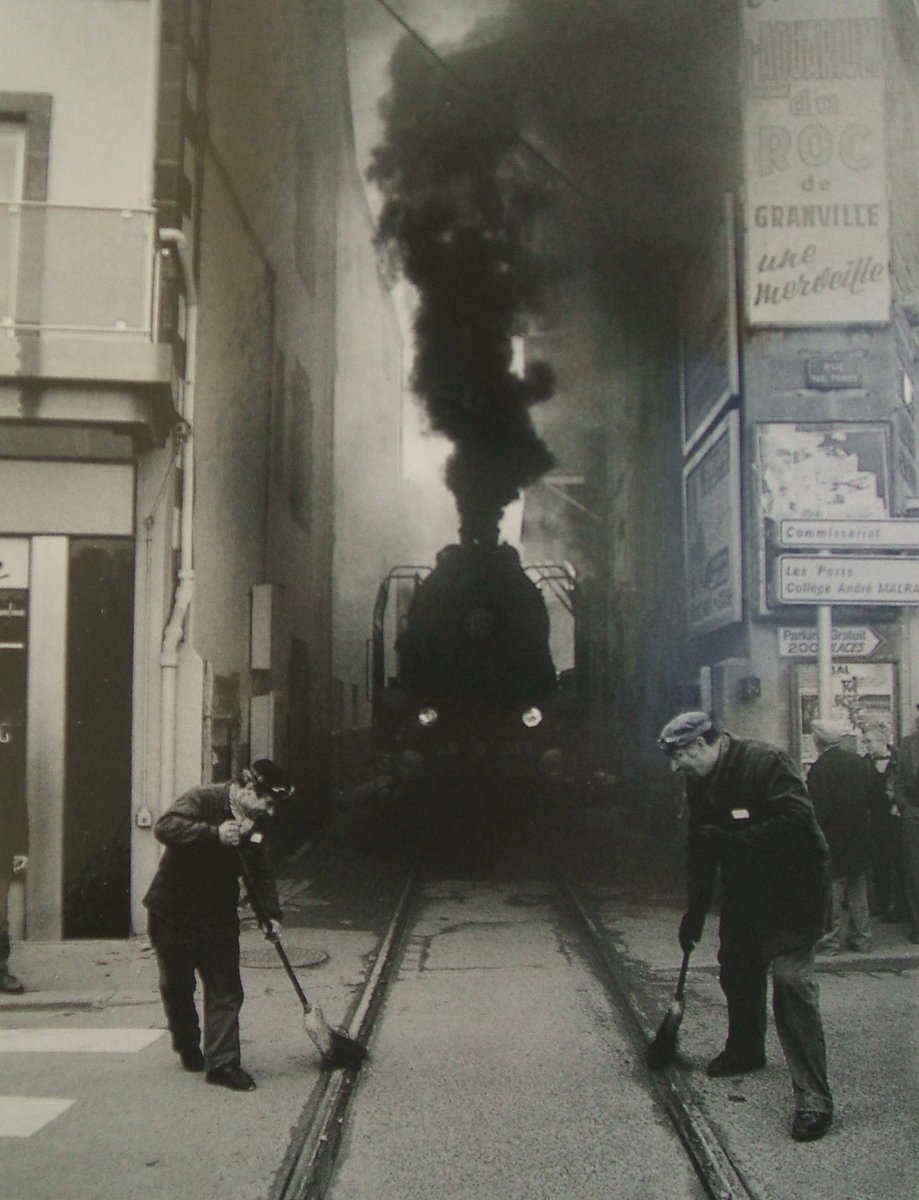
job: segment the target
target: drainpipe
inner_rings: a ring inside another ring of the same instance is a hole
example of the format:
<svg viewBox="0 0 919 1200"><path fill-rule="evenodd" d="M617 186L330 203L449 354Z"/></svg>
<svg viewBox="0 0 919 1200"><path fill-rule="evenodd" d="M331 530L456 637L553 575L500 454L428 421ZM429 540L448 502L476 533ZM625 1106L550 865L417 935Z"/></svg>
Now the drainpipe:
<svg viewBox="0 0 919 1200"><path fill-rule="evenodd" d="M178 580L171 613L163 634L160 657L161 685L160 759L160 812L165 811L175 800L175 777L177 698L177 682L179 651L194 595L194 575L192 550L194 483L194 413L198 302L186 234L177 229L165 228L159 231L160 242L171 247L178 262L184 287L186 310L186 360L181 392L181 411L184 435L181 450L182 483Z"/></svg>

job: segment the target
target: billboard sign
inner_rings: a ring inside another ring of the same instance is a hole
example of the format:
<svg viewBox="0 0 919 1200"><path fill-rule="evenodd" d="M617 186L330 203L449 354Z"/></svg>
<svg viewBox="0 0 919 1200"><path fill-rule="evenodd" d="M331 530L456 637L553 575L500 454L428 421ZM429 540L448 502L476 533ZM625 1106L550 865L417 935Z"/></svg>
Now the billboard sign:
<svg viewBox="0 0 919 1200"><path fill-rule="evenodd" d="M728 193L718 225L686 279L680 298L681 387L684 453L689 453L730 400L739 393L739 382L734 224L734 198Z"/></svg>
<svg viewBox="0 0 919 1200"><path fill-rule="evenodd" d="M687 583L688 627L691 635L699 635L742 620L739 440L739 421L737 411L732 411L715 427L683 469L684 507L684 544Z"/></svg>
<svg viewBox="0 0 919 1200"><path fill-rule="evenodd" d="M884 130L884 53L879 0L770 0L743 0L746 272L746 318L750 325L810 326L828 323L883 323L890 319L889 233Z"/></svg>

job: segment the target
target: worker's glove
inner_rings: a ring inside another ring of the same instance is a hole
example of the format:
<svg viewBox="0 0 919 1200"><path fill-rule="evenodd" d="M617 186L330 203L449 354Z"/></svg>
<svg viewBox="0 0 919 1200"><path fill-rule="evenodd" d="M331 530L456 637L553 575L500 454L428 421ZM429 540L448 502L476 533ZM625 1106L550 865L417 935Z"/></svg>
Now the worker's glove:
<svg viewBox="0 0 919 1200"><path fill-rule="evenodd" d="M684 953L689 953L695 946L700 939L704 923L704 917L688 911L681 919L678 936L680 946Z"/></svg>

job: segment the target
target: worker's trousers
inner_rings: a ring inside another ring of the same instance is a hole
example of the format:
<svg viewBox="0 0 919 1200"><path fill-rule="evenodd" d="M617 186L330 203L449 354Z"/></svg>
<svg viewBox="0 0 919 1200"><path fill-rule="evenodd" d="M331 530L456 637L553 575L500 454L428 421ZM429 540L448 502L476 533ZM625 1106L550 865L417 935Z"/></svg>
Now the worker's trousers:
<svg viewBox="0 0 919 1200"><path fill-rule="evenodd" d="M176 1053L185 1054L198 1048L201 1043L201 1029L195 1003L196 973L200 975L203 991L204 1058L207 1070L240 1063L239 1015L244 996L240 976L238 931L234 928L204 931L174 924L150 912L148 925L149 937L157 957L161 999Z"/></svg>
<svg viewBox="0 0 919 1200"><path fill-rule="evenodd" d="M719 952L720 982L727 1001L729 1029L726 1048L738 1057L756 1059L765 1053L767 978L770 966L773 980L772 1008L777 1032L792 1077L796 1112L833 1112L833 1103L827 1078L826 1047L819 1005L819 988L815 977L813 945L770 955L760 938L743 925L722 917Z"/></svg>

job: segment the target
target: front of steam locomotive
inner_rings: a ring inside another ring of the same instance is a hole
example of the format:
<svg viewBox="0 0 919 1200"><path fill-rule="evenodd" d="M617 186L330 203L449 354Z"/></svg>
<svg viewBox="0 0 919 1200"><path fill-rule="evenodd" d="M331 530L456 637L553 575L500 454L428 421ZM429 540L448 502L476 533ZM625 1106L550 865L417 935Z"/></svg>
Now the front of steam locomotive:
<svg viewBox="0 0 919 1200"><path fill-rule="evenodd" d="M508 544L469 542L444 547L431 574L418 585L397 645L398 677L393 699L402 708L394 750L396 775L428 791L432 801L447 795L480 799L483 790L499 795L535 787L542 760L556 752L560 730L554 717L559 701L558 681L549 646L549 618L540 590L525 574L516 550Z"/></svg>

